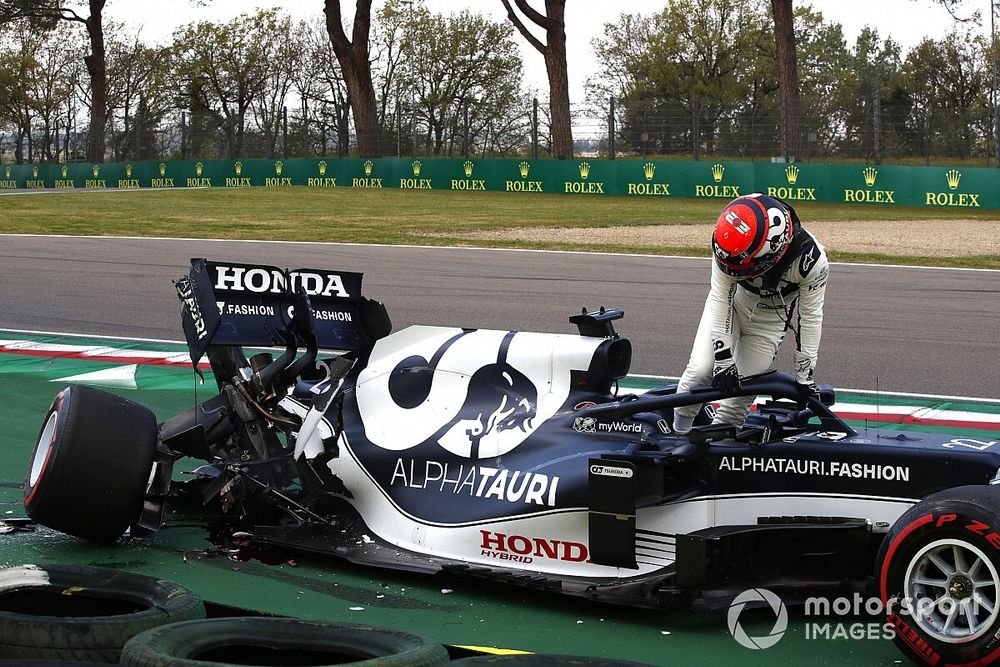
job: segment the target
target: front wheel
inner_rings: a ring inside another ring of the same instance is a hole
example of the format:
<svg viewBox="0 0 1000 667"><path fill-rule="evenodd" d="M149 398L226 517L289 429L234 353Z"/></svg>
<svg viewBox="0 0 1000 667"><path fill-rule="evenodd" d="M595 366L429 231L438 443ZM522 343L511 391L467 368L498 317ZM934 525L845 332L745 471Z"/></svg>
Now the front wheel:
<svg viewBox="0 0 1000 667"><path fill-rule="evenodd" d="M895 641L902 651L918 662L929 664L969 665L990 664L1000 657L1000 498L1000 487L968 486L941 492L918 503L900 518L886 536L877 561L876 580L881 598L887 611L887 621L895 633Z"/></svg>

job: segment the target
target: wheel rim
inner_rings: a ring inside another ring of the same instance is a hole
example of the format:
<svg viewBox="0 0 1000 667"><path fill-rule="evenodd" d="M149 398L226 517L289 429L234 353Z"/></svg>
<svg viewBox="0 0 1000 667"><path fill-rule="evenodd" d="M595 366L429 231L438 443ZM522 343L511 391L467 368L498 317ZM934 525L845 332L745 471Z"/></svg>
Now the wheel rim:
<svg viewBox="0 0 1000 667"><path fill-rule="evenodd" d="M998 594L1000 590L1000 577L996 568L984 552L968 542L954 539L942 539L926 545L911 559L905 575L905 592L913 619L923 631L938 641L955 644L974 641L988 632L1000 613Z"/></svg>
<svg viewBox="0 0 1000 667"><path fill-rule="evenodd" d="M36 448L29 477L29 486L34 487L42 473L54 440L57 417L57 412L52 411L48 417L40 435Z"/></svg>

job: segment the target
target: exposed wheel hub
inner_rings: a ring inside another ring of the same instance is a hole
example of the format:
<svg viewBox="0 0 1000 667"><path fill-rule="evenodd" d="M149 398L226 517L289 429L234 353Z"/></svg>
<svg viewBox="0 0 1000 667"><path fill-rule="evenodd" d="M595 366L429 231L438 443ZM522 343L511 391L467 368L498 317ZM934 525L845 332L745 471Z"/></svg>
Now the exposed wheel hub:
<svg viewBox="0 0 1000 667"><path fill-rule="evenodd" d="M951 597L956 600L960 600L971 596L974 590L973 582L969 578L963 574L958 574L952 578L949 584L948 589Z"/></svg>

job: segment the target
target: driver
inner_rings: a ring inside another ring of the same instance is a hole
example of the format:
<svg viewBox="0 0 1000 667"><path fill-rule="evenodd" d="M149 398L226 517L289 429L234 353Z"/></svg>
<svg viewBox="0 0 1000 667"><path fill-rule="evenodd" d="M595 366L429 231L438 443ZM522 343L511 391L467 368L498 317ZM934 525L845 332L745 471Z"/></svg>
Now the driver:
<svg viewBox="0 0 1000 667"><path fill-rule="evenodd" d="M757 193L735 199L724 208L715 225L712 241L713 259L711 287L696 334L689 362L677 387L678 392L688 391L691 387L708 384L725 392L737 391L741 385L741 377L763 373L771 367L779 346L788 330L794 332L796 344L794 359L796 381L805 393L819 394L813 378L821 337L823 304L829 271L829 263L823 246L803 228L793 208L777 198ZM738 426L742 424L753 396L723 399L713 421ZM675 407L673 428L677 434L690 431L701 405Z"/></svg>

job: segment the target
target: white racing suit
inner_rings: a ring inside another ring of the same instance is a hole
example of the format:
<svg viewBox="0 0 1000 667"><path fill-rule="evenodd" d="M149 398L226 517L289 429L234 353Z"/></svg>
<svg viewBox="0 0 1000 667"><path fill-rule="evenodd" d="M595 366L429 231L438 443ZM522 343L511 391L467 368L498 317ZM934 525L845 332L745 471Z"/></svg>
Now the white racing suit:
<svg viewBox="0 0 1000 667"><path fill-rule="evenodd" d="M688 391L691 387L709 385L712 380L716 356L734 359L740 377L762 373L770 369L786 331L793 330L796 340L794 359L796 380L801 383L810 383L816 365L821 336L824 297L829 273L829 263L823 246L800 226L785 254L776 266L762 276L746 282L730 277L712 263L711 287L697 331L689 361L677 387L678 392ZM723 399L712 422L742 425L753 396ZM676 415L693 419L700 409L700 404L675 408Z"/></svg>

